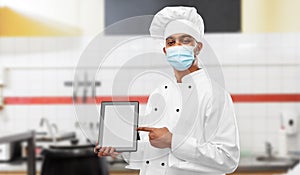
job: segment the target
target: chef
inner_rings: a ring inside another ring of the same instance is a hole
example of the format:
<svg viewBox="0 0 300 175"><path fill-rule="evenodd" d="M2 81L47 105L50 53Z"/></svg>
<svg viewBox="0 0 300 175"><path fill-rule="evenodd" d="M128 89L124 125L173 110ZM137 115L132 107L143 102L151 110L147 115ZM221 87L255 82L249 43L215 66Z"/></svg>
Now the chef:
<svg viewBox="0 0 300 175"><path fill-rule="evenodd" d="M204 26L202 18L193 7L180 7L166 7L157 13L154 17L150 27L150 34L153 36L163 36L165 41L165 46L163 50L167 60L174 71L175 81L171 81L159 87L150 95L146 109L146 115L141 118L140 127L136 130L140 131L141 139L138 144L138 151L130 153L122 153L123 158L130 164L126 168L139 169L141 175L180 175L209 174L218 175L230 173L234 171L238 164L240 155L239 138L235 115L232 100L228 92L223 89L219 84L210 78L205 69L200 67L198 56L204 46L202 42L204 33ZM115 157L118 153L111 147L101 147L98 146L94 148L99 157L106 156L110 156Z"/></svg>

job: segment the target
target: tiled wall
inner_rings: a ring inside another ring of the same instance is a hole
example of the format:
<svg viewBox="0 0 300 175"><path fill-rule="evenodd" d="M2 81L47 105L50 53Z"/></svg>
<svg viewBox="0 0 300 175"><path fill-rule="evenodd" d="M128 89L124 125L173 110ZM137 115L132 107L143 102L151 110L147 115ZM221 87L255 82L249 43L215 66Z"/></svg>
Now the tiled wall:
<svg viewBox="0 0 300 175"><path fill-rule="evenodd" d="M300 34L295 33L287 34L207 34L206 39L217 55L222 66L227 90L233 94L264 94L273 93L277 94L292 93L300 93ZM72 96L72 88L64 86L65 81L73 80L74 76L74 66L76 65L82 51L91 38L0 38L0 65L7 68L6 77L6 85L4 89L4 97L31 97ZM238 124L240 130L241 146L243 153L255 153L264 152L264 143L269 140L277 150L277 135L280 125L279 115L283 110L293 111L300 116L299 102L273 102L271 103L235 103ZM46 117L51 121L57 123L60 130L76 130L80 135L80 130L75 128L74 124L75 120L75 112L72 105L11 105L4 106L4 110L0 111L0 131L32 129L39 129L39 121L41 117ZM101 80L102 84L97 90L97 95L108 95L111 88L110 82L115 69L107 68ZM153 79L147 81L143 81L132 90L130 94L137 95L147 95L159 82Z"/></svg>

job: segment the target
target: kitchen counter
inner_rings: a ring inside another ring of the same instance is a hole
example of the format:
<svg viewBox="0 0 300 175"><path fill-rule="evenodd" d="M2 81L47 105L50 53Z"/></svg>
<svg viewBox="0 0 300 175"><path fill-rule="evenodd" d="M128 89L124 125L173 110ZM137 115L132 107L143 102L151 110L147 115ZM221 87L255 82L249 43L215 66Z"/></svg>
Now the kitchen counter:
<svg viewBox="0 0 300 175"><path fill-rule="evenodd" d="M279 173L285 172L289 169L295 166L299 161L257 161L255 156L251 157L241 157L238 168L234 173L245 173L268 172L281 172ZM26 164L26 160L20 160L22 159L10 162L0 162L0 172L26 172L26 170L28 174L34 174L35 168L40 173L42 162L41 160L35 160L36 163ZM31 131L20 133L0 133L0 143L12 142L17 141L28 141L33 147L34 145L33 141L35 132ZM125 169L126 163L119 160L118 164L117 162L109 165L109 170L112 172L138 172L135 170ZM68 141L64 141L59 144L55 146L65 146L71 143ZM32 148L33 156L35 156L34 152ZM299 157L296 159L299 160Z"/></svg>
<svg viewBox="0 0 300 175"><path fill-rule="evenodd" d="M0 135L0 143L7 143L17 141L25 141L34 137L34 131L26 131L24 132L1 132Z"/></svg>
<svg viewBox="0 0 300 175"><path fill-rule="evenodd" d="M283 162L279 161L258 161L257 162L256 157L245 157L240 159L239 165L236 171L234 171L239 173L250 172L270 172L268 171L277 172L285 172L289 169L295 166L299 161L297 160L292 160Z"/></svg>
<svg viewBox="0 0 300 175"><path fill-rule="evenodd" d="M33 131L25 131L23 132L14 132L16 133L10 132L2 132L0 135L0 143L7 143L16 142L27 141L28 145L28 150L27 169L27 174L30 175L35 175L36 173L36 168L35 145L35 132ZM1 167L0 170L2 170Z"/></svg>
<svg viewBox="0 0 300 175"><path fill-rule="evenodd" d="M16 160L9 162L0 162L0 173L3 172L25 172L27 169L26 161L23 159L18 159L20 160ZM108 167L110 171L130 172L135 170L127 169L125 168L126 164L127 163L114 163L110 165ZM36 163L36 171L39 172L41 171L42 165L42 160L37 160Z"/></svg>
<svg viewBox="0 0 300 175"><path fill-rule="evenodd" d="M26 171L27 169L26 161L22 159L18 160L16 160L9 162L0 162L0 171L11 172L17 172ZM40 171L41 167L42 161L37 160L35 166L36 164L36 171Z"/></svg>
<svg viewBox="0 0 300 175"><path fill-rule="evenodd" d="M285 172L289 169L293 167L297 162L271 162L257 161L255 157L245 157L240 160L239 166L235 172L236 173L245 173L266 172ZM23 160L16 160L18 161L13 161L9 163L0 162L0 173L1 171L10 172L15 172L26 171L26 162ZM125 169L126 163L122 163L118 162L120 163L114 163L111 165L109 165L109 170L112 172L134 172L135 170ZM37 172L40 172L41 168L42 161L37 159L36 164L36 168Z"/></svg>

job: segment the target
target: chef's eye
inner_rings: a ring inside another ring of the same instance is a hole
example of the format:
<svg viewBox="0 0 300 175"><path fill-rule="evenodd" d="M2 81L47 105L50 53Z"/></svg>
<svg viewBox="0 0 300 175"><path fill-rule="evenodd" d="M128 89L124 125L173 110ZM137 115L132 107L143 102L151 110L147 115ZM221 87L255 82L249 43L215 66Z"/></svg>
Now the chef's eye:
<svg viewBox="0 0 300 175"><path fill-rule="evenodd" d="M167 41L167 46L171 46L175 44L175 41Z"/></svg>
<svg viewBox="0 0 300 175"><path fill-rule="evenodd" d="M192 39L188 38L186 38L182 40L182 44L190 44L192 41Z"/></svg>

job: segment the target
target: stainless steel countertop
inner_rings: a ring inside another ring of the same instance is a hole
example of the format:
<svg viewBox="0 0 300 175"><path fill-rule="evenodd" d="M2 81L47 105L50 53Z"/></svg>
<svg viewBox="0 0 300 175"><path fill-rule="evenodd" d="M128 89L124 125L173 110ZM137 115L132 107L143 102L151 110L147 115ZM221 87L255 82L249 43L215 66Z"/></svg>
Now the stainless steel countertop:
<svg viewBox="0 0 300 175"><path fill-rule="evenodd" d="M257 162L256 157L242 157L240 160L239 165L236 171L237 172L258 172L277 171L286 171L291 168L295 166L299 161L298 160L294 160L290 159L289 161L280 162L282 161L269 161L271 162L265 161L258 161Z"/></svg>
<svg viewBox="0 0 300 175"><path fill-rule="evenodd" d="M25 131L23 132L1 132L0 135L0 143L8 143L18 141L25 141L34 137L34 131Z"/></svg>

